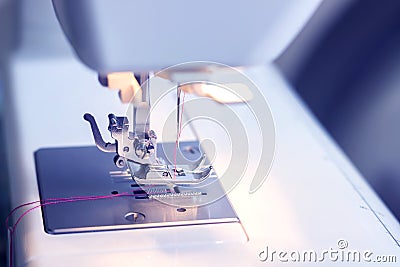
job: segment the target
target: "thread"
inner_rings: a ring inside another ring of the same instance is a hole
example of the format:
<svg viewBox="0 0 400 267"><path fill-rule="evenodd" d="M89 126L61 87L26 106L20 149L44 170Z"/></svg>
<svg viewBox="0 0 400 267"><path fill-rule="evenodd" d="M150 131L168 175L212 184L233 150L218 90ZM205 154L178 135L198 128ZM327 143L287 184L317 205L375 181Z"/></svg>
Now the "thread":
<svg viewBox="0 0 400 267"><path fill-rule="evenodd" d="M179 145L179 140L182 130L182 124L184 108L185 98L185 96L186 94L184 90L183 95L182 102L182 106L180 115L179 126L179 131L177 134L176 142L174 152L174 168L173 177L175 180L176 176L176 172L177 158L177 152Z"/></svg>
<svg viewBox="0 0 400 267"><path fill-rule="evenodd" d="M40 200L30 202L22 204L14 208L8 215L5 220L6 227L9 233L10 238L9 255L9 266L12 267L13 265L13 252L14 234L18 225L25 216L35 209L49 205L72 202L85 201L91 200L108 199L117 197L128 196L133 196L131 193L125 192L124 193L107 195L93 196L79 196L63 198L51 198L44 200L40 201ZM21 214L11 228L9 226L9 221L12 215L20 209L27 206L33 205L34 204L39 204L31 208L30 208Z"/></svg>
<svg viewBox="0 0 400 267"><path fill-rule="evenodd" d="M38 208L50 205L73 202L93 200L106 199L125 196L134 196L126 191L125 193L122 193L113 195L89 196L77 196L65 198L51 198L44 200L39 200L21 204L13 209L11 211L8 215L5 220L5 224L8 231L10 235L9 260L9 266L12 267L13 265L13 247L14 239L13 241L14 234L18 225L24 217L34 210ZM177 134L176 142L174 152L174 180L176 177L177 152L179 145L179 140L182 130L182 122L183 118L185 95L187 93L183 92L182 104L180 116L179 127L179 131ZM31 208L30 208L21 214L11 228L9 226L9 221L15 212L24 207L29 206L35 204L39 204Z"/></svg>

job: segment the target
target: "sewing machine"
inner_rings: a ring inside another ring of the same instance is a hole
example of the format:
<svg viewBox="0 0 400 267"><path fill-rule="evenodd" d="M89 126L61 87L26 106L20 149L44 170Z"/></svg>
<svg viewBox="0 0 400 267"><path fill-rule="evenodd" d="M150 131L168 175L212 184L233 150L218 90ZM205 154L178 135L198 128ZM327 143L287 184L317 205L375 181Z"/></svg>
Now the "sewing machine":
<svg viewBox="0 0 400 267"><path fill-rule="evenodd" d="M58 20L74 51L57 58L45 57L35 61L25 60L26 50L13 62L14 89L10 91L8 105L17 112L9 115L10 162L19 162L19 168L11 168L12 203L16 206L33 200L87 196L116 196L107 198L50 205L34 210L21 221L14 235L13 250L16 266L126 266L137 265L198 266L209 265L250 266L282 263L278 260L265 259L266 246L276 251L319 250L336 247L338 240L345 240L351 249L370 250L377 254L399 255L398 248L399 227L395 219L305 107L270 62L281 52L309 18L320 1L292 1L290 5L281 1L260 1L251 5L244 2L204 1L184 4L178 1L139 2L133 1L53 1ZM127 105L121 104L115 93L100 89L95 76L100 75L101 80L111 72L134 71L142 88L136 98ZM204 95L222 100L233 97L235 104L218 103L209 97L192 95L179 89L186 85L198 83L215 90ZM28 84L42 87L34 97L23 94ZM37 82L38 73L47 73L51 81ZM58 45L68 47L57 27ZM59 96L54 102L47 99L55 87ZM48 131L36 126L39 116L41 125L52 125ZM215 89L231 92L218 98ZM308 261L291 263L308 266ZM46 106L46 113L36 107ZM21 134L29 128L29 135ZM353 262L339 262L345 265Z"/></svg>

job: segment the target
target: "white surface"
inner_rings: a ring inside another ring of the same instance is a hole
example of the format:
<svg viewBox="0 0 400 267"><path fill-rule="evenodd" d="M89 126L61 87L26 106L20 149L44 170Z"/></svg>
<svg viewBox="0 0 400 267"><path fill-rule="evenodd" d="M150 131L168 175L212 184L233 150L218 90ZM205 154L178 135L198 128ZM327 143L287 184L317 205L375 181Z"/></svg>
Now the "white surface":
<svg viewBox="0 0 400 267"><path fill-rule="evenodd" d="M303 108L274 69L261 67L247 70L250 76L264 92L271 106L276 125L277 147L275 162L268 179L255 194L248 194L251 175L247 175L229 195L235 209L249 238L248 243L239 235L240 231L221 225L120 231L52 236L44 233L40 211L36 210L27 216L18 227L16 235L16 255L20 266L130 266L135 263L151 265L158 264L181 266L228 264L232 266L266 264L258 261L258 253L268 245L270 249L299 250L321 250L336 246L337 240L341 238L348 240L350 249L371 250L377 255L396 255L400 259L399 248L394 239L399 237L400 227L386 208ZM47 59L28 61L18 57L13 60L12 77L13 87L7 103L9 114L7 122L10 162L14 163L11 168L12 205L38 199L33 152L41 147L89 144L93 142L87 125L81 118L83 113L89 111L101 118L109 112L124 112L124 107L120 106L114 93L97 87L94 74L81 66L74 58ZM27 89L34 90L36 94L27 94ZM104 120L100 126L103 130L106 126Z"/></svg>

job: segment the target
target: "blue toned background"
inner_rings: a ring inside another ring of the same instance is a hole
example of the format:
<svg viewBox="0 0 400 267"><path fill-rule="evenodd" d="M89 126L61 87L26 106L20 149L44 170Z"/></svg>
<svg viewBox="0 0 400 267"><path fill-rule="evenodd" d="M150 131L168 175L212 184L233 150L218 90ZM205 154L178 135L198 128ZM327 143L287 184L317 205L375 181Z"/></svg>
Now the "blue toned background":
<svg viewBox="0 0 400 267"><path fill-rule="evenodd" d="M0 0L0 226L0 265L1 267L5 266L7 245L6 230L3 223L10 209L9 202L9 190L8 175L6 157L6 151L4 147L6 141L4 134L4 117L7 116L7 111L4 110L4 97L5 91L9 86L8 82L9 66L8 62L11 55L12 47L15 47L17 38L17 32L16 34L17 24L16 26L17 18L16 13L17 9L15 3L10 3L13 1Z"/></svg>
<svg viewBox="0 0 400 267"><path fill-rule="evenodd" d="M329 0L324 2L304 30L277 61L278 65L320 121L339 144L399 220L400 218L400 52L400 1L385 0L381 1L371 0Z"/></svg>

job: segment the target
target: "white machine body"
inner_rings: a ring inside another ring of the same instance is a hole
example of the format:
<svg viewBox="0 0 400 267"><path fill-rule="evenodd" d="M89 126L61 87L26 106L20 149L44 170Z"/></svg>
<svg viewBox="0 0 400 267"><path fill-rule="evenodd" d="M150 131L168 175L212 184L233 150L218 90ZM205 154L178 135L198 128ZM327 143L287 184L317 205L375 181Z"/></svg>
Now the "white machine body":
<svg viewBox="0 0 400 267"><path fill-rule="evenodd" d="M263 64L271 61L278 56L300 30L321 1L319 0L300 1L296 0L242 1L215 1L211 0L195 1L172 0L168 1L106 0L99 1L95 0L52 0L59 22L80 60L96 71L105 73L119 71L156 71L176 64L193 61L211 61L233 66L243 66Z"/></svg>

